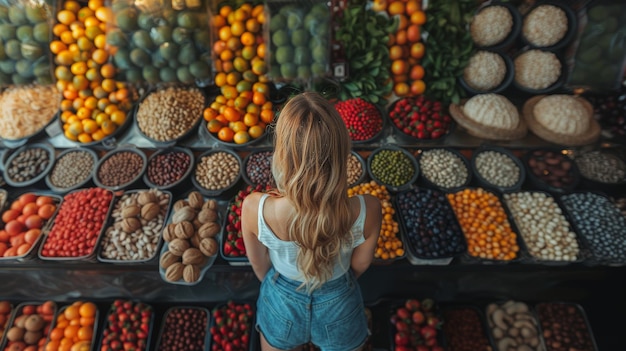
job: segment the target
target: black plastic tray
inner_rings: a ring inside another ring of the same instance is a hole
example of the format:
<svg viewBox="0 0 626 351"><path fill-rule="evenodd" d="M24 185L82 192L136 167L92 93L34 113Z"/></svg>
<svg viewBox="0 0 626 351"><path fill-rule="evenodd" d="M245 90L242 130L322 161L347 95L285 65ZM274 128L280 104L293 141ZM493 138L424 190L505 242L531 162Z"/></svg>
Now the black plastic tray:
<svg viewBox="0 0 626 351"><path fill-rule="evenodd" d="M46 175L45 179L46 185L54 192L63 194L79 188L85 187L93 178L98 161L99 158L97 153L93 150L85 147L76 147L67 149L58 154L54 160L52 170ZM82 152L86 153L91 156L93 160L93 164L92 169L89 176L82 181L68 188L61 188L54 185L51 180L51 176L54 170L59 159L67 154L71 153L73 152Z"/></svg>
<svg viewBox="0 0 626 351"><path fill-rule="evenodd" d="M499 1L494 1L478 8L476 12L477 13L489 6L502 6L509 10L513 20L513 25L511 31L507 37L500 42L496 44L489 46L477 46L478 48L483 49L488 49L488 50L504 52L509 48L515 44L520 33L522 26L522 17L518 9L513 5L507 2Z"/></svg>
<svg viewBox="0 0 626 351"><path fill-rule="evenodd" d="M95 167L93 178L95 185L101 188L113 191L123 190L127 189L131 187L141 180L145 171L147 167L147 158L145 153L140 149L136 147L132 146L121 146L117 148L110 151L101 158ZM139 172L134 178L126 183L113 186L109 186L102 184L99 178L98 174L101 167L110 157L116 154L122 152L131 152L136 154L141 157L143 163Z"/></svg>
<svg viewBox="0 0 626 351"><path fill-rule="evenodd" d="M586 314L583 308L579 304L568 302L542 302L534 305L535 314L538 321L538 326L540 331L542 335L547 331L542 326L542 322L540 313L540 309L550 304L555 304L571 306L580 314L585 324L588 335L587 335L593 348L593 351L597 351L599 350L595 339L593 334L592 329ZM551 347L547 347L547 351L551 351L554 349Z"/></svg>
<svg viewBox="0 0 626 351"><path fill-rule="evenodd" d="M150 318L147 336L145 340L146 345L145 348L137 348L138 351L145 351L150 350L152 335L154 331L154 325L156 317L154 309L152 305L136 300L125 300L133 303L133 308L136 304L141 303L150 308L152 313ZM97 344L92 345L92 350L98 350L105 349L103 343L105 338L104 331L108 330L108 328L111 323L109 319L111 312L116 309L113 302L106 314L104 319L105 323L102 329L99 333L98 340ZM95 335L95 329L94 332Z"/></svg>
<svg viewBox="0 0 626 351"><path fill-rule="evenodd" d="M190 176L194 168L195 162L195 158L194 154L190 149L182 147L173 146L161 149L155 152L148 158L146 170L143 175L143 181L148 187L152 188L156 188L162 190L166 190L171 189L176 187L187 180ZM188 168L181 177L177 181L170 184L164 185L157 185L150 181L148 173L150 167L150 163L156 156L164 154L173 153L178 153L178 152L186 154L190 158L190 162Z"/></svg>
<svg viewBox="0 0 626 351"><path fill-rule="evenodd" d="M388 322L389 334L390 339L389 344L389 351L396 351L395 342L395 334L397 330L394 324L391 320L391 316L395 314L398 309L404 307L405 304L408 299L397 300L393 300L389 302L389 310L387 318ZM442 328L435 328L437 333L436 337L438 345L444 349L446 346L446 342ZM435 316L441 321L441 311L438 303L433 299L434 303L433 310ZM411 299L417 299L421 305L426 298L410 298ZM420 306L420 311L424 311L423 310Z"/></svg>
<svg viewBox="0 0 626 351"><path fill-rule="evenodd" d="M547 51L558 51L566 48L572 41L575 38L578 31L578 17L576 13L566 2L556 1L549 1L543 0L535 3L532 7L528 9L522 20L522 28L520 31L519 36L523 42L525 44L532 48L535 48ZM564 11L568 22L568 28L562 39L553 45L544 47L534 45L527 40L523 33L523 24L529 14L540 5L550 5L558 7Z"/></svg>
<svg viewBox="0 0 626 351"><path fill-rule="evenodd" d="M392 145L385 145L373 150L367 159L367 171L370 177L370 178L383 185L391 192L397 192L409 189L414 185L420 175L420 169L419 164L416 159L414 155L410 152L403 148ZM409 181L403 184L398 186L394 186L383 182L378 179L372 172L371 165L376 155L383 150L398 151L403 153L409 160L412 164L414 169L414 173Z"/></svg>
<svg viewBox="0 0 626 351"><path fill-rule="evenodd" d="M5 182L9 185L15 187L24 187L33 186L43 180L51 170L53 166L55 158L55 150L50 144L44 143L34 143L32 144L27 144L14 151L7 159L5 163L3 168L5 173L8 165L10 165L17 155L28 149L42 149L46 151L48 155L48 163L46 167L37 175L29 180L22 182L18 182L12 179L6 173L4 176Z"/></svg>
<svg viewBox="0 0 626 351"><path fill-rule="evenodd" d="M247 185L256 186L257 184L252 182L248 175L247 168L248 160L253 156L260 153L265 152L271 152L270 157L269 155L270 160L273 155L273 148L258 148L253 151L252 151L247 155L244 158L242 162L242 166L241 173L242 177ZM270 162L270 173L271 171L271 160ZM259 184L263 186L266 184Z"/></svg>
<svg viewBox="0 0 626 351"><path fill-rule="evenodd" d="M466 304L455 304L451 305L442 306L442 310L441 314L443 322L442 330L447 344L448 351L462 351L471 350L468 348L457 349L450 346L450 336L448 332L446 332L446 327L450 322L449 313L456 311L468 310L474 313L479 324L482 334L473 336L473 339L484 337L483 341L484 349L472 350L470 351L478 351L497 350L494 345L491 333L488 332L489 328L483 311L480 310L477 306Z"/></svg>
<svg viewBox="0 0 626 351"><path fill-rule="evenodd" d="M0 343L0 350L5 350L7 347L9 342L6 336L9 329L14 326L15 319L22 315L24 307L30 305L36 306L43 305L44 302L36 301L29 301L25 302L22 302L13 308L11 315L11 317L8 322L7 327L3 336ZM51 325L55 323L56 318L58 314L58 307L55 302L54 307L54 312L52 316L52 320L50 322L46 321L46 323L51 323ZM43 335L42 338L46 337L46 344L49 337L49 333L48 335ZM53 330L53 328L48 328L49 331Z"/></svg>
<svg viewBox="0 0 626 351"><path fill-rule="evenodd" d="M256 329L256 312L255 303L251 301L233 301L236 305L240 305L249 304L253 313L252 319L248 321L249 340L248 345L248 350L252 351L260 349L260 345L259 334ZM227 305L228 302L216 305L211 311L210 326L209 330L213 329L216 325L216 321L214 315L215 311ZM213 336L214 335L210 335L209 343L206 350L210 350L214 343Z"/></svg>
<svg viewBox="0 0 626 351"><path fill-rule="evenodd" d="M567 82L569 73L567 63L563 57L560 53L554 53L561 65L561 71L559 76L555 82L551 85L545 88L539 89L533 89L522 85L517 82L514 76L512 84L516 89L524 93L534 95L539 95L551 93L563 87L566 82ZM515 67L515 61L519 55L531 50L536 50L553 53L553 52L543 49L538 48L536 49L526 49L521 51L514 55L513 60L513 64Z"/></svg>
<svg viewBox="0 0 626 351"><path fill-rule="evenodd" d="M460 76L458 80L460 84L469 94L474 95L490 93L497 94L501 93L507 89L511 84L514 80L515 72L514 64L510 56L504 54L500 52L484 49L480 51L485 51L495 53L499 55L503 60L506 68L506 72L504 77L501 83L497 86L489 90L480 90L471 86L468 82L465 81L464 76Z"/></svg>
<svg viewBox="0 0 626 351"><path fill-rule="evenodd" d="M535 148L527 151L521 158L522 163L524 164L526 176L532 186L540 190L543 190L553 194L561 194L573 192L577 187L580 182L580 173L576 164L573 159L569 158L564 152L564 150L556 148ZM563 157L568 158L571 163L570 173L573 178L573 182L569 186L561 187L555 187L550 185L538 177L533 173L529 164L530 156L536 151L547 151L563 155Z"/></svg>
<svg viewBox="0 0 626 351"><path fill-rule="evenodd" d="M197 157L193 166L193 171L191 175L191 179L194 186L203 196L213 197L218 196L231 189L238 183L241 178L243 170L243 163L241 158L238 153L230 149L224 148L212 148L204 152ZM226 187L220 189L214 190L206 189L200 184L196 178L196 173L199 165L204 157L219 152L224 152L234 156L237 161L239 165L239 173L231 183Z"/></svg>

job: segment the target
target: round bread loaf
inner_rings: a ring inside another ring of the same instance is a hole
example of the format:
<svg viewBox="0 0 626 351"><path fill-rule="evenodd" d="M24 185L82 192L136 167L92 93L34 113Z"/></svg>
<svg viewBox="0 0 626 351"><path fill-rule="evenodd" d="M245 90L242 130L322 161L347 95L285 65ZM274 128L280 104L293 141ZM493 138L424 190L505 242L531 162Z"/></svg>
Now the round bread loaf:
<svg viewBox="0 0 626 351"><path fill-rule="evenodd" d="M513 130L519 125L519 113L516 107L507 99L504 96L496 94L480 94L469 99L463 106L463 112L466 117L482 125L507 130Z"/></svg>
<svg viewBox="0 0 626 351"><path fill-rule="evenodd" d="M569 95L558 94L544 97L534 107L533 112L538 123L544 127L556 133L571 135L579 135L588 131L590 124L590 117L588 112L579 100Z"/></svg>

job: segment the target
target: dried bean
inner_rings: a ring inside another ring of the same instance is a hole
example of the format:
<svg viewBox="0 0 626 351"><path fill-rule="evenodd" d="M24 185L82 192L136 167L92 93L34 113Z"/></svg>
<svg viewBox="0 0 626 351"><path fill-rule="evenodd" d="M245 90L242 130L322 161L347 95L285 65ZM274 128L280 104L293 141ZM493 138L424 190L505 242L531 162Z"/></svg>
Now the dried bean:
<svg viewBox="0 0 626 351"><path fill-rule="evenodd" d="M161 351L177 351L181 350L192 351L201 351L205 349L205 339L208 327L208 315L207 311L199 308L174 308L168 312L164 322L165 324L160 339L160 343L157 349Z"/></svg>
<svg viewBox="0 0 626 351"><path fill-rule="evenodd" d="M505 195L503 196L529 252L533 257L544 260L559 261L571 261L576 260L579 253L579 249L575 234L570 227L570 225L553 197L547 194L539 192L519 192Z"/></svg>
<svg viewBox="0 0 626 351"><path fill-rule="evenodd" d="M42 148L29 148L21 151L12 159L6 170L6 177L18 183L23 183L35 178L46 169L50 161L48 151Z"/></svg>
<svg viewBox="0 0 626 351"><path fill-rule="evenodd" d="M204 106L204 97L198 89L191 89L170 87L168 88L154 92L147 96L141 103L137 112L137 122L140 130L148 137L158 141L165 142L177 139L183 135L191 129L197 121L201 118Z"/></svg>
<svg viewBox="0 0 626 351"><path fill-rule="evenodd" d="M395 150L383 149L370 156L372 158L370 166L373 178L374 177L384 184L398 187L407 184L413 177L416 171L410 157L400 150Z"/></svg>
<svg viewBox="0 0 626 351"><path fill-rule="evenodd" d="M517 243L517 234L512 230L505 211L496 195L481 188L475 189L466 189L447 195L448 199L463 230L468 246L468 253L472 256L479 257L484 259L509 260L515 259L519 250Z"/></svg>
<svg viewBox="0 0 626 351"><path fill-rule="evenodd" d="M574 159L579 169L582 176L589 179L600 182L613 184L622 182L626 180L626 163L622 160L615 156L601 151L594 151L585 153Z"/></svg>
<svg viewBox="0 0 626 351"><path fill-rule="evenodd" d="M191 161L189 155L183 152L174 151L160 154L152 158L149 163L147 169L148 180L158 186L166 186L174 183L180 180L190 166Z"/></svg>
<svg viewBox="0 0 626 351"><path fill-rule="evenodd" d="M362 164L355 154L351 154L348 159L348 164L347 168L348 176L348 184L351 185L356 183L360 179L363 174L364 170L363 169Z"/></svg>
<svg viewBox="0 0 626 351"><path fill-rule="evenodd" d="M601 195L586 192L567 195L562 197L563 204L570 215L580 235L584 237L589 245L593 255L596 259L623 262L626 260L626 219L615 205L607 198Z"/></svg>
<svg viewBox="0 0 626 351"><path fill-rule="evenodd" d="M269 184L273 186L274 180L271 170L271 166L273 151L264 151L251 154L247 159L246 164L246 174L251 183L255 185L259 184L260 185L264 186Z"/></svg>
<svg viewBox="0 0 626 351"><path fill-rule="evenodd" d="M541 303L536 306L536 309L539 322L543 330L543 336L548 351L558 351L581 350L591 351L595 350L591 335L585 319L582 313L576 305L565 303Z"/></svg>
<svg viewBox="0 0 626 351"><path fill-rule="evenodd" d="M569 157L558 152L546 150L534 150L529 156L528 161L528 165L532 174L536 177L550 186L556 188L563 188L571 186L576 182L576 176L572 167L572 161Z"/></svg>
<svg viewBox="0 0 626 351"><path fill-rule="evenodd" d="M448 189L463 186L467 181L469 176L469 172L463 160L454 153L444 149L432 149L434 150L423 151L421 155L419 164L422 173L427 180L439 187Z"/></svg>
<svg viewBox="0 0 626 351"><path fill-rule="evenodd" d="M238 159L230 153L218 151L202 157L197 166L195 173L196 181L204 188L210 190L218 190L223 189L231 185L236 180L240 170L240 165Z"/></svg>
<svg viewBox="0 0 626 351"><path fill-rule="evenodd" d="M97 175L98 179L103 185L112 187L127 184L137 177L141 171L144 162L141 156L135 152L127 151L121 151L113 154L102 163L97 171Z"/></svg>
<svg viewBox="0 0 626 351"><path fill-rule="evenodd" d="M478 312L471 308L460 308L446 311L443 316L445 322L443 325L443 331L446 337L447 343L447 349L450 351L473 351L486 350L490 349L490 344L484 329L480 318Z"/></svg>
<svg viewBox="0 0 626 351"><path fill-rule="evenodd" d="M94 158L88 152L82 151L74 151L63 155L62 157L57 160L51 173L50 180L55 187L62 188L70 188L82 182L90 176L94 166Z"/></svg>
<svg viewBox="0 0 626 351"><path fill-rule="evenodd" d="M418 258L434 259L444 257L449 257L465 251L465 240L451 208L445 196L442 192L424 188L418 188L397 195L398 210L407 232L406 234Z"/></svg>
<svg viewBox="0 0 626 351"><path fill-rule="evenodd" d="M519 181L521 171L513 159L506 154L491 150L480 152L475 159L475 163L479 176L491 184L502 187L511 187Z"/></svg>

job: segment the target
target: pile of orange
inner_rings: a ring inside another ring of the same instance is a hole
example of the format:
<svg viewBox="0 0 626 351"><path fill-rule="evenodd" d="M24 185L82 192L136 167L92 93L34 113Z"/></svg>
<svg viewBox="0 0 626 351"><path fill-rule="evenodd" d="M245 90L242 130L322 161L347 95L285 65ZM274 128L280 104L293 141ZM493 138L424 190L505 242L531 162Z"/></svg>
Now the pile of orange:
<svg viewBox="0 0 626 351"><path fill-rule="evenodd" d="M372 181L356 185L348 189L348 197L358 195L369 194L378 198L381 202L381 207L383 218L374 257L381 260L392 260L405 255L403 244L399 236L399 227L398 223L394 218L395 210L392 205L391 201L391 197L386 187L372 180Z"/></svg>
<svg viewBox="0 0 626 351"><path fill-rule="evenodd" d="M421 4L420 0L396 0L392 1L384 0L374 0L373 9L377 11L384 11L390 16L398 18L398 28L396 33L390 35L388 43L389 51L389 55L392 62L391 68L392 78L394 82L394 86L393 90L396 96L400 97L409 96L415 96L423 94L426 87L423 80L424 74L424 70L420 63L420 59L424 56L425 45L421 41L421 26L425 24L426 20L425 12L421 8Z"/></svg>
<svg viewBox="0 0 626 351"><path fill-rule="evenodd" d="M49 333L49 340L45 347L45 351L90 351L91 347L94 330L94 326L97 316L97 306L91 302L76 301L59 312L53 325L53 329Z"/></svg>
<svg viewBox="0 0 626 351"><path fill-rule="evenodd" d="M54 74L57 80L57 88L62 92L63 98L61 105L61 119L63 123L64 134L69 140L87 143L100 140L111 134L124 123L131 106L131 95L124 84L115 80L116 69L108 58L114 53L114 48L108 46L106 42L107 23L113 20L112 9L103 5L103 0L89 0L86 6L79 4L76 0L65 1L64 6L56 14L57 23L52 27L55 38L50 44L50 50L55 56L55 66Z"/></svg>
<svg viewBox="0 0 626 351"><path fill-rule="evenodd" d="M273 121L274 115L269 97L267 66L265 61L266 45L263 40L263 25L265 21L264 8L262 4L255 6L245 3L234 9L229 5L222 6L212 18L213 31L217 36L214 41L213 50L215 57L214 61L216 69L215 83L220 89L221 93L210 106L205 109L203 116L207 123L207 129L222 141L243 144L260 137L264 134L266 125Z"/></svg>

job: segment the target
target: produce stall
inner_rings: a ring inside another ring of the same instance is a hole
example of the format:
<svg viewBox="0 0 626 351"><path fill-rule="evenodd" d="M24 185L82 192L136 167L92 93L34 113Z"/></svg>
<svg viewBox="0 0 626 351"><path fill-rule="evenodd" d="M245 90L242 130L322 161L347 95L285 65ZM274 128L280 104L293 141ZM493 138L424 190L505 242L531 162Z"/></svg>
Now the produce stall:
<svg viewBox="0 0 626 351"><path fill-rule="evenodd" d="M624 143L626 108L624 29L626 7L617 0L476 2L471 0L277 1L175 1L157 4L149 1L59 0L37 4L15 0L0 2L0 350L260 350L253 324L259 285L250 267L241 235L241 202L250 192L271 190L272 124L290 95L315 90L334 102L350 133L353 149L348 166L349 195L372 194L381 200L383 221L373 265L359 280L369 316L368 350L622 350L626 344L622 324L607 313L626 313L626 150Z"/></svg>

